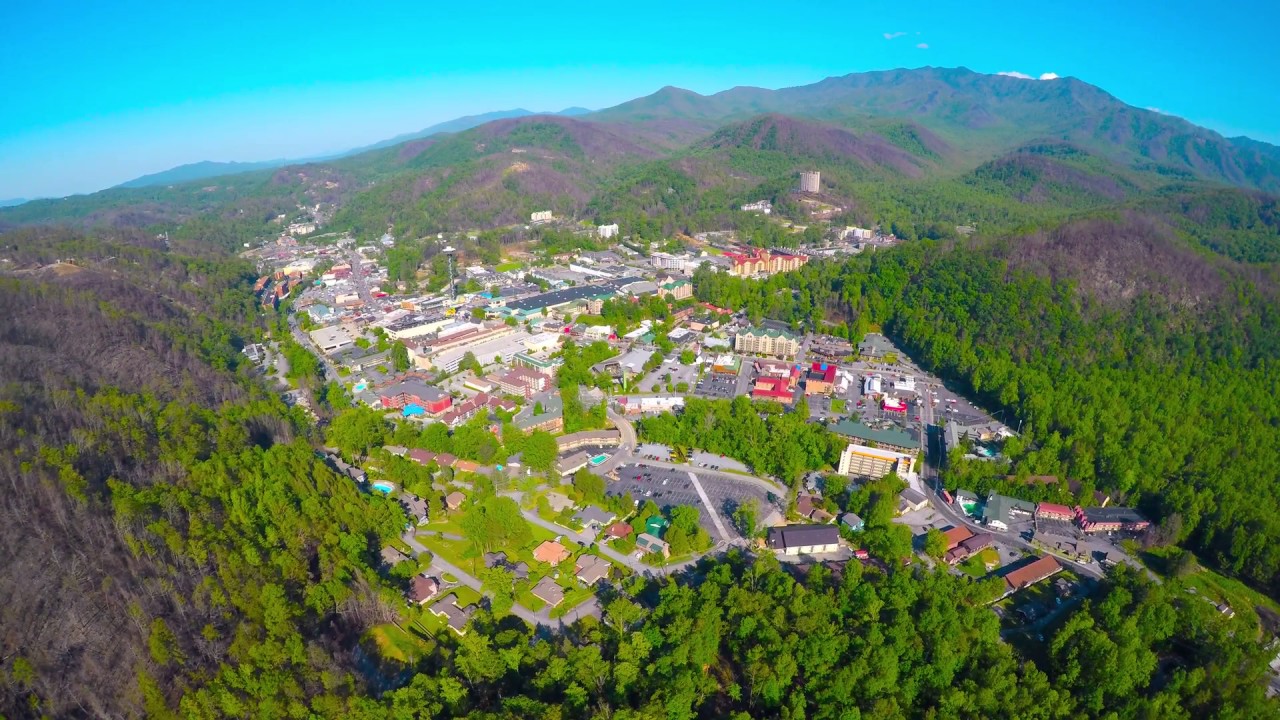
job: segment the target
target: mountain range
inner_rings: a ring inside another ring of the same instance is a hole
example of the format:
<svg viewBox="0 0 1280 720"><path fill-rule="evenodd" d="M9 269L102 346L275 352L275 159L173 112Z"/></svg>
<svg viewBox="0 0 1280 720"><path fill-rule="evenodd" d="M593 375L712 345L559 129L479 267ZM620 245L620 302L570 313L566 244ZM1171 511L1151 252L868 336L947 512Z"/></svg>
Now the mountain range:
<svg viewBox="0 0 1280 720"><path fill-rule="evenodd" d="M1280 260L1272 194L1280 192L1280 148L1246 138L1229 138L1168 115L1128 105L1103 90L1074 78L1039 80L976 73L963 68L926 68L852 74L779 90L739 87L706 96L673 86L601 111L533 114L521 109L462 118L330 158L254 168L234 164L237 175L215 174L229 166L210 163L178 168L103 192L0 209L0 227L53 222L139 227L179 226L233 247L273 231L267 221L304 205L331 204L336 210L329 229L418 237L443 231L491 229L521 223L534 210L549 209L564 217L645 227L654 235L734 226L736 204L767 198L799 221L807 217L792 196L799 170L821 170L823 199L847 223L879 224L910 237L965 223L996 232L1106 208L1156 213L1197 242L1236 259ZM1207 208L1201 197L1226 190L1238 212L1211 227L1187 218L1187 207Z"/></svg>

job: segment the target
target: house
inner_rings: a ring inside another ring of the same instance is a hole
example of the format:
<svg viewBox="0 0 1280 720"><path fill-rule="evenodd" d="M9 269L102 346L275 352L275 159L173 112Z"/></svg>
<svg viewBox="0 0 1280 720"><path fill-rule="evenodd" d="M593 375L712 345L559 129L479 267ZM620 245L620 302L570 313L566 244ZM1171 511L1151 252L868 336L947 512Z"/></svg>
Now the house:
<svg viewBox="0 0 1280 720"><path fill-rule="evenodd" d="M457 457L449 453L439 453L434 459L437 465L441 468L452 468L457 462Z"/></svg>
<svg viewBox="0 0 1280 720"><path fill-rule="evenodd" d="M545 497L552 511L558 513L574 506L574 502L566 496L557 492L547 492Z"/></svg>
<svg viewBox="0 0 1280 720"><path fill-rule="evenodd" d="M1045 555L1007 574L1004 579L1007 587L1006 595L1010 594L1049 577L1061 570L1062 566L1054 557Z"/></svg>
<svg viewBox="0 0 1280 720"><path fill-rule="evenodd" d="M809 514L808 518L815 523L829 523L835 519L835 515L822 508L816 508Z"/></svg>
<svg viewBox="0 0 1280 720"><path fill-rule="evenodd" d="M466 500L466 496L457 490L448 494L445 498L445 502L447 509L451 511L459 509Z"/></svg>
<svg viewBox="0 0 1280 720"><path fill-rule="evenodd" d="M613 446L621 444L621 432L615 428L606 430L584 431L569 434L556 438L558 451L563 452L585 446Z"/></svg>
<svg viewBox="0 0 1280 720"><path fill-rule="evenodd" d="M947 541L946 550L949 551L957 547L964 541L975 535L966 527L960 526L958 527L951 527L943 531Z"/></svg>
<svg viewBox="0 0 1280 720"><path fill-rule="evenodd" d="M485 568L504 567L509 563L505 552L497 551L499 552L490 552L482 554Z"/></svg>
<svg viewBox="0 0 1280 720"><path fill-rule="evenodd" d="M460 607L456 604L456 597L447 602L441 602L431 606L430 611L435 615L446 619L448 626L456 633L461 636L466 634L466 624L477 608L473 604Z"/></svg>
<svg viewBox="0 0 1280 720"><path fill-rule="evenodd" d="M840 519L841 524L853 531L861 531L865 529L865 522L861 517L854 513L850 512L845 512Z"/></svg>
<svg viewBox="0 0 1280 720"><path fill-rule="evenodd" d="M555 541L545 541L534 550L533 556L535 560L552 565L556 565L568 559L571 554L567 548Z"/></svg>
<svg viewBox="0 0 1280 720"><path fill-rule="evenodd" d="M541 579L531 590L531 594L535 597L543 601L552 607L558 606L564 599L565 594L564 589L557 584L550 576Z"/></svg>
<svg viewBox="0 0 1280 720"><path fill-rule="evenodd" d="M434 461L437 456L433 453L420 449L410 449L404 454L411 460L421 465L425 466Z"/></svg>
<svg viewBox="0 0 1280 720"><path fill-rule="evenodd" d="M446 411L452 404L452 397L437 387L428 385L419 379L410 378L392 384L378 391L379 401L384 408L403 408L413 405L420 407L429 415L438 415Z"/></svg>
<svg viewBox="0 0 1280 720"><path fill-rule="evenodd" d="M328 355L354 344L354 340L348 332L340 327L328 327L315 330L310 333L311 340L322 353Z"/></svg>
<svg viewBox="0 0 1280 720"><path fill-rule="evenodd" d="M771 400L790 405L794 398L794 390L788 387L788 378L768 377L760 377L755 380L752 388L751 397L756 400Z"/></svg>
<svg viewBox="0 0 1280 720"><path fill-rule="evenodd" d="M839 546L839 530L831 525L792 525L769 528L766 543L768 547L778 553L791 556L803 554L828 553L837 551Z"/></svg>
<svg viewBox="0 0 1280 720"><path fill-rule="evenodd" d="M432 578L420 574L414 576L411 581L408 595L408 599L410 603L421 605L433 598L440 591L440 586L438 581Z"/></svg>
<svg viewBox="0 0 1280 720"><path fill-rule="evenodd" d="M659 553L665 558L670 558L670 549L668 544L664 541L646 532L639 535L636 541L636 549L644 553Z"/></svg>
<svg viewBox="0 0 1280 720"><path fill-rule="evenodd" d="M454 463L453 467L456 473L477 473L482 467L480 464L473 461L459 459Z"/></svg>
<svg viewBox="0 0 1280 720"><path fill-rule="evenodd" d="M613 513L594 506L588 506L574 515L574 519L579 521L585 528L598 529L603 526L612 522L617 516Z"/></svg>
<svg viewBox="0 0 1280 720"><path fill-rule="evenodd" d="M1089 508L1076 508L1076 518L1082 530L1087 533L1124 531L1133 532L1144 530L1150 526L1150 522L1132 509L1123 507L1093 507Z"/></svg>
<svg viewBox="0 0 1280 720"><path fill-rule="evenodd" d="M630 524L623 522L618 522L608 527L605 531L606 535L612 538L623 538L627 537L632 533L633 529Z"/></svg>
<svg viewBox="0 0 1280 720"><path fill-rule="evenodd" d="M405 493L400 496L400 501L411 521L419 525L426 523L429 518L429 514L428 503L423 499L413 494Z"/></svg>
<svg viewBox="0 0 1280 720"><path fill-rule="evenodd" d="M555 465L555 470L562 478L570 476L589 465L591 456L584 452L578 452L566 458L557 461Z"/></svg>
<svg viewBox="0 0 1280 720"><path fill-rule="evenodd" d="M994 537L987 533L980 533L967 538L954 547L948 550L944 560L949 564L955 565L988 547L994 542Z"/></svg>
<svg viewBox="0 0 1280 720"><path fill-rule="evenodd" d="M399 550L390 546L382 548L380 552L380 558L383 564L388 567L392 567L401 562L410 558Z"/></svg>
<svg viewBox="0 0 1280 720"><path fill-rule="evenodd" d="M987 497L983 512L983 520L989 526L998 530L1007 530L1011 524L1020 520L1030 519L1036 511L1036 505L1030 502L993 493Z"/></svg>
<svg viewBox="0 0 1280 720"><path fill-rule="evenodd" d="M922 493L912 488L908 487L900 493L898 509L899 514L903 514L923 509L929 506L929 499Z"/></svg>
<svg viewBox="0 0 1280 720"><path fill-rule="evenodd" d="M1075 519L1075 512L1072 508L1065 505L1050 503L1039 503L1036 507L1035 515L1036 519L1049 519L1056 520L1071 521Z"/></svg>
<svg viewBox="0 0 1280 720"><path fill-rule="evenodd" d="M590 586L608 577L610 569L610 563L602 558L592 554L585 554L580 556L575 568L576 577L586 585Z"/></svg>

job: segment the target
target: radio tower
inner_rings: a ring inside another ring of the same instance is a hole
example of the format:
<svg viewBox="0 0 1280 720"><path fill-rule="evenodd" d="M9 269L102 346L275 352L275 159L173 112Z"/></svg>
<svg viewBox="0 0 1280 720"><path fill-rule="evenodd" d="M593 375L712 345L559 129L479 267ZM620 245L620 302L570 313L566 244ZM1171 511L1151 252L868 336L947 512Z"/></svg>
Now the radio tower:
<svg viewBox="0 0 1280 720"><path fill-rule="evenodd" d="M446 246L442 251L447 257L449 276L449 285L450 297L452 301L456 301L456 291L454 269L454 258L456 254L456 249L451 246Z"/></svg>

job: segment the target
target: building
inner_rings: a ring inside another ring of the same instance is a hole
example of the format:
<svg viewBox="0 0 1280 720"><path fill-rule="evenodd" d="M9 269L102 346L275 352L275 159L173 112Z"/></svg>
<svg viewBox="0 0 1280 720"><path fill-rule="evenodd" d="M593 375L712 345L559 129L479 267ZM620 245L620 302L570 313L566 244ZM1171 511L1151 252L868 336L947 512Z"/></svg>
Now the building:
<svg viewBox="0 0 1280 720"><path fill-rule="evenodd" d="M777 553L790 556L798 555L837 552L839 545L839 531L834 525L797 525L769 528L766 545Z"/></svg>
<svg viewBox="0 0 1280 720"><path fill-rule="evenodd" d="M803 171L800 175L799 191L803 193L816 193L820 192L820 172L816 171Z"/></svg>
<svg viewBox="0 0 1280 720"><path fill-rule="evenodd" d="M565 594L564 589L557 584L551 577L547 576L542 578L530 591L533 596L545 602L552 607L558 606L564 599Z"/></svg>
<svg viewBox="0 0 1280 720"><path fill-rule="evenodd" d="M773 275L778 273L797 270L808 262L808 257L800 254L778 253L758 248L754 248L746 252L725 252L723 256L730 264L728 272L733 275L747 278Z"/></svg>
<svg viewBox="0 0 1280 720"><path fill-rule="evenodd" d="M551 378L543 373L524 367L515 367L494 379L494 383L500 391L508 394L522 396L529 399L533 394L545 391L550 386Z"/></svg>
<svg viewBox="0 0 1280 720"><path fill-rule="evenodd" d="M530 216L531 222L545 222L553 220L553 215L552 211L547 210L545 211L538 211L532 212Z"/></svg>
<svg viewBox="0 0 1280 720"><path fill-rule="evenodd" d="M567 560L571 554L567 548L555 541L545 541L536 548L533 554L534 559L540 562L555 565Z"/></svg>
<svg viewBox="0 0 1280 720"><path fill-rule="evenodd" d="M1076 516L1076 511L1070 507L1064 505L1049 503L1039 503L1036 507L1035 516L1038 520L1045 519L1054 520L1073 521Z"/></svg>
<svg viewBox="0 0 1280 720"><path fill-rule="evenodd" d="M429 507L427 502L420 497L414 494L406 492L400 495L400 502L406 513L409 518L419 525L425 524L429 519Z"/></svg>
<svg viewBox="0 0 1280 720"><path fill-rule="evenodd" d="M949 564L955 565L988 547L994 542L994 536L987 533L980 533L969 537L962 541L956 546L948 550L944 560Z"/></svg>
<svg viewBox="0 0 1280 720"><path fill-rule="evenodd" d="M633 529L630 524L623 522L618 522L608 527L605 531L608 536L615 539L628 537L632 533Z"/></svg>
<svg viewBox="0 0 1280 720"><path fill-rule="evenodd" d="M677 280L663 284L659 287L658 294L663 297L680 300L692 297L693 293L693 288L692 283L687 280Z"/></svg>
<svg viewBox="0 0 1280 720"><path fill-rule="evenodd" d="M354 344L354 340L348 332L340 327L329 327L315 330L310 333L311 340L321 352L327 355L332 354L344 348L350 347Z"/></svg>
<svg viewBox="0 0 1280 720"><path fill-rule="evenodd" d="M591 457L585 452L578 452L568 457L558 460L555 465L555 470L562 478L570 476L582 469L588 467Z"/></svg>
<svg viewBox="0 0 1280 720"><path fill-rule="evenodd" d="M616 224L601 225L597 226L597 235L602 239L609 239L619 234L619 226Z"/></svg>
<svg viewBox="0 0 1280 720"><path fill-rule="evenodd" d="M752 399L759 400L771 400L790 405L794 399L794 388L790 384L787 378L769 377L759 377L754 382L751 394Z"/></svg>
<svg viewBox="0 0 1280 720"><path fill-rule="evenodd" d="M445 502L447 509L451 511L459 509L467 497L457 490L445 496Z"/></svg>
<svg viewBox="0 0 1280 720"><path fill-rule="evenodd" d="M467 623L476 610L476 606L470 604L460 607L456 604L456 597L447 602L439 602L429 608L432 614L446 619L448 626L456 633L461 636L466 634L466 627Z"/></svg>
<svg viewBox="0 0 1280 720"><path fill-rule="evenodd" d="M570 508L574 507L574 502L562 493L554 492L548 492L545 496L549 507L553 512L558 513Z"/></svg>
<svg viewBox="0 0 1280 720"><path fill-rule="evenodd" d="M805 376L805 396L820 395L829 395L832 391L836 380L837 366L833 364L814 362Z"/></svg>
<svg viewBox="0 0 1280 720"><path fill-rule="evenodd" d="M929 506L929 499L922 493L912 488L908 487L902 491L899 497L899 501L898 512L901 514L921 510Z"/></svg>
<svg viewBox="0 0 1280 720"><path fill-rule="evenodd" d="M911 455L916 454L919 448L919 444L913 436L906 432L895 428L881 429L874 429L856 421L844 419L828 428L834 433L848 437L859 444Z"/></svg>
<svg viewBox="0 0 1280 720"><path fill-rule="evenodd" d="M734 347L736 351L745 353L783 357L794 357L799 350L800 342L796 336L783 331L758 328L749 328L736 334L734 338Z"/></svg>
<svg viewBox="0 0 1280 720"><path fill-rule="evenodd" d="M414 604L421 605L427 602L438 594L440 587L438 580L420 574L415 576L411 579L410 588L407 596L409 601Z"/></svg>
<svg viewBox="0 0 1280 720"><path fill-rule="evenodd" d="M865 522L861 517L854 513L850 512L845 512L840 518L840 524L846 527L853 531L861 531L865 529Z"/></svg>
<svg viewBox="0 0 1280 720"><path fill-rule="evenodd" d="M1102 532L1115 532L1119 531L1134 532L1145 530L1150 526L1150 522L1132 509L1121 507L1076 508L1076 518L1082 530L1087 533Z"/></svg>
<svg viewBox="0 0 1280 720"><path fill-rule="evenodd" d="M1036 508L1035 503L993 493L987 499L983 511L983 521L990 527L1000 530L1008 530L1010 525L1021 520L1028 520L1034 515Z"/></svg>
<svg viewBox="0 0 1280 720"><path fill-rule="evenodd" d="M914 455L881 448L876 448L850 443L841 454L837 470L840 474L877 480L892 472L902 477L914 471Z"/></svg>
<svg viewBox="0 0 1280 720"><path fill-rule="evenodd" d="M584 431L561 436L556 439L559 453L585 446L612 446L621 444L621 432L615 429Z"/></svg>
<svg viewBox="0 0 1280 720"><path fill-rule="evenodd" d="M588 506L574 515L574 519L580 522L584 528L593 529L598 529L613 522L616 517L614 513L602 509L595 506Z"/></svg>
<svg viewBox="0 0 1280 720"><path fill-rule="evenodd" d="M622 406L627 414L668 412L684 406L684 396L670 395L672 396L647 396L636 398L619 397L617 401Z"/></svg>
<svg viewBox="0 0 1280 720"><path fill-rule="evenodd" d="M974 534L968 528L963 526L955 527L954 526L942 531L947 541L946 550L950 551L958 546L964 541L974 536Z"/></svg>
<svg viewBox="0 0 1280 720"><path fill-rule="evenodd" d="M636 549L646 554L651 553L659 553L665 558L670 558L670 549L668 544L664 541L646 532L638 535L636 542Z"/></svg>
<svg viewBox="0 0 1280 720"><path fill-rule="evenodd" d="M405 408L409 406L418 406L430 415L440 415L452 406L452 398L447 393L416 378L407 378L378 390L379 400L383 408Z"/></svg>
<svg viewBox="0 0 1280 720"><path fill-rule="evenodd" d="M1005 575L1006 588L1006 595L1010 594L1047 578L1062 570L1062 566L1053 556L1043 556Z"/></svg>
<svg viewBox="0 0 1280 720"><path fill-rule="evenodd" d="M575 576L587 586L591 586L608 577L610 569L610 563L599 556L588 554L584 554L579 557L575 567Z"/></svg>
<svg viewBox="0 0 1280 720"><path fill-rule="evenodd" d="M395 547L387 546L381 549L380 554L380 559L383 565L389 568L394 566L403 561L410 558Z"/></svg>
<svg viewBox="0 0 1280 720"><path fill-rule="evenodd" d="M741 210L745 212L759 212L766 215L771 214L772 210L771 204L767 199L745 204L741 206Z"/></svg>
<svg viewBox="0 0 1280 720"><path fill-rule="evenodd" d="M479 413L500 410L507 412L514 412L517 407L514 402L507 399L481 392L440 416L440 421L451 428L464 423Z"/></svg>
<svg viewBox="0 0 1280 720"><path fill-rule="evenodd" d="M604 372L619 381L626 382L635 376L643 374L645 366L654 355L656 351L636 348L629 351L625 354L605 361L594 368Z"/></svg>

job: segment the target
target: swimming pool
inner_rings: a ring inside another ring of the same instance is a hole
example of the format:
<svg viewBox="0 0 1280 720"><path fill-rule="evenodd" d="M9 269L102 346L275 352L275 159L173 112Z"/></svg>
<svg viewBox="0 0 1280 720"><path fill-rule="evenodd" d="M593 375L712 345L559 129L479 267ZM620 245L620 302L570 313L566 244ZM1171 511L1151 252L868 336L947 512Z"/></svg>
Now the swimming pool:
<svg viewBox="0 0 1280 720"><path fill-rule="evenodd" d="M590 458L589 463L593 466L598 466L602 464L609 459L609 454L601 454L594 457Z"/></svg>
<svg viewBox="0 0 1280 720"><path fill-rule="evenodd" d="M361 392L367 388L367 382L362 381L355 384L353 388L354 392Z"/></svg>
<svg viewBox="0 0 1280 720"><path fill-rule="evenodd" d="M373 489L385 495L388 495L397 488L393 483L385 481L376 481L371 484Z"/></svg>

